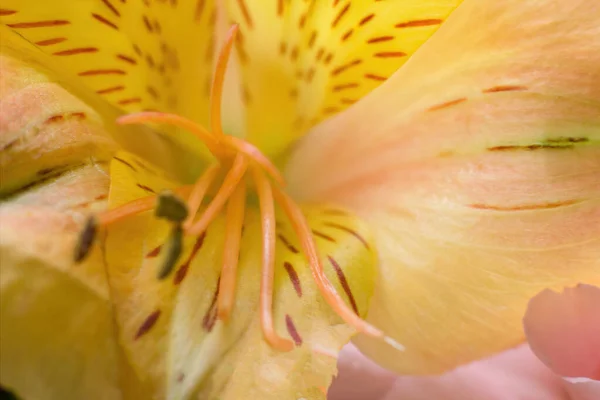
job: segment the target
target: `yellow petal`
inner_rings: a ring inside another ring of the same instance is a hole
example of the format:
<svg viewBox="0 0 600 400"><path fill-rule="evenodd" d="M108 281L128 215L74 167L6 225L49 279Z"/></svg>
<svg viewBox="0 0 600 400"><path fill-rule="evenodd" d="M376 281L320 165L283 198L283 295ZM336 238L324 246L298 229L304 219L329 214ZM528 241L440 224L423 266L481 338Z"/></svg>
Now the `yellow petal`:
<svg viewBox="0 0 600 400"><path fill-rule="evenodd" d="M600 9L584 1L564 2L560 0L541 2L473 0L465 1L435 35L396 75L357 105L314 130L295 154L289 169L290 185L300 199L337 202L350 208L372 224L380 257L380 276L369 318L408 348L403 355L364 339L357 341L362 350L387 367L403 373L435 373L516 345L524 340L521 320L529 299L545 287L557 288L579 282L598 283L600 263L600 28Z"/></svg>
<svg viewBox="0 0 600 400"><path fill-rule="evenodd" d="M184 251L172 275L160 282L157 277L165 242L170 230L169 224L156 219L151 213L141 214L108 227L105 247L121 340L138 376L144 381L152 384L155 392L168 398L236 399L250 397L264 399L325 398L319 387L328 387L335 370L337 352L353 332L325 303L313 282L307 263L298 251L300 247L290 226L281 217L276 255L274 322L277 333L294 341L297 347L289 353L277 352L264 342L258 311L261 257L260 216L252 206L246 212L237 277L238 281L234 309L226 324L217 319L217 288L222 265L225 223L219 216L202 236L185 238ZM366 311L374 282L373 255L365 226L351 216L327 209L313 207L307 210L309 221L317 236L317 243L326 263L327 275L336 288L360 314ZM110 204L114 206L176 185L151 172L153 167L128 154L119 154L111 165L111 181Z"/></svg>
<svg viewBox="0 0 600 400"><path fill-rule="evenodd" d="M0 193L8 193L71 167L95 160L100 162L108 159L115 145L104 129L97 113L87 105L54 82L25 63L5 54L0 54L0 69L2 76L0 83L0 164L3 176Z"/></svg>
<svg viewBox="0 0 600 400"><path fill-rule="evenodd" d="M146 109L157 109L174 111L206 124L208 120L208 105L213 53L213 31L216 15L214 1L152 1L78 0L76 5L70 1L3 0L0 21L55 58L62 68L79 78L81 83L89 87L112 103L130 112Z"/></svg>
<svg viewBox="0 0 600 400"><path fill-rule="evenodd" d="M108 184L108 177L96 167L86 166L65 174L44 185L40 185L23 194L6 199L0 204L0 300L0 384L15 391L21 398L68 399L82 398L121 399L118 351L107 285L100 253L96 250L84 264L75 266L72 261L74 244L86 214L91 210L105 207Z"/></svg>
<svg viewBox="0 0 600 400"><path fill-rule="evenodd" d="M278 1L228 0L226 4L229 18L241 24L238 45L238 53L244 85L244 99L246 107L247 137L269 155L278 155L307 130L321 120L346 108L374 89L409 59L414 52L439 26L461 0L435 0L426 2L402 0L390 2L378 2L371 0L345 1Z"/></svg>
<svg viewBox="0 0 600 400"><path fill-rule="evenodd" d="M40 179L49 172L91 162L100 162L108 160L116 149L116 143L147 158L155 159L160 166L171 173L183 177L194 176L202 162L189 144L194 144L201 149L202 145L183 138L169 137L144 127L116 125L115 120L120 114L119 110L111 106L67 73L56 60L41 51L4 25L0 25L0 136L0 162L3 172L0 193L6 193L20 188Z"/></svg>
<svg viewBox="0 0 600 400"><path fill-rule="evenodd" d="M123 360L114 330L112 310L101 253L95 250L84 264L73 265L73 253L76 240L89 213L103 210L106 206L109 180L106 162L116 146L106 131L107 124L95 109L60 85L62 81L35 51L31 52L15 34L0 26L2 35L0 61L0 157L2 172L2 200L0 204L0 335L0 385L12 389L22 398L66 399L85 398L118 399L139 394L142 389L129 372L130 368Z"/></svg>

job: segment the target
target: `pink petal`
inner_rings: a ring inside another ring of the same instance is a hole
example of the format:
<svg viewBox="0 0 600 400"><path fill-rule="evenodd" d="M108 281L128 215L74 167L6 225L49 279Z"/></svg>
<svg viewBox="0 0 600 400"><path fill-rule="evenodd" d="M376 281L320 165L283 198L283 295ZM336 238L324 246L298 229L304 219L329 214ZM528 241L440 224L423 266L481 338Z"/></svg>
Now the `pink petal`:
<svg viewBox="0 0 600 400"><path fill-rule="evenodd" d="M514 400L518 399L529 400L566 400L564 386L567 382L562 381L544 366L532 353L528 346L523 345L516 348L456 369L443 375L433 376L395 376L382 368L378 368L353 348L348 346L342 351L339 367L339 374L329 391L329 400L484 400ZM587 397L574 397L569 400L588 400Z"/></svg>
<svg viewBox="0 0 600 400"><path fill-rule="evenodd" d="M571 400L596 400L600 399L600 381L593 380L581 378L574 382L570 379L566 378L565 381L565 388Z"/></svg>
<svg viewBox="0 0 600 400"><path fill-rule="evenodd" d="M526 334L533 352L551 369L557 374L566 377L580 377L600 380L600 288L594 286L581 284L573 288L566 288L561 294L546 289L531 300L524 319L524 325Z"/></svg>

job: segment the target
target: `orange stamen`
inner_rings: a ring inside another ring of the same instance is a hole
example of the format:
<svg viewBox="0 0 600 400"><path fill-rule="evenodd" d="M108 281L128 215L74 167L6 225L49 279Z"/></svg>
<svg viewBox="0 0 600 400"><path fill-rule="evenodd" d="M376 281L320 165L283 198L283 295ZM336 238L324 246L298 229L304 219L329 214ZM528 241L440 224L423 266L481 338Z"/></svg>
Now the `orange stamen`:
<svg viewBox="0 0 600 400"><path fill-rule="evenodd" d="M99 226L105 226L122 220L128 217L154 209L157 197L153 195L134 200L118 207L98 214L97 219ZM174 190L175 193L185 197L191 189L191 185L180 187Z"/></svg>
<svg viewBox="0 0 600 400"><path fill-rule="evenodd" d="M207 192L217 175L221 165L215 164L208 168L195 183L187 202L188 210L189 215L182 227L186 230L190 228L197 212L198 211Z"/></svg>
<svg viewBox="0 0 600 400"><path fill-rule="evenodd" d="M140 113L130 114L119 118L117 122L124 125L146 123L164 123L173 125L189 131L205 143L213 155L218 158L222 158L226 154L229 147L237 152L243 153L250 159L263 167L273 179L275 179L280 185L285 186L285 180L275 165L255 146L238 138L231 136L224 136L222 141L216 139L213 135L200 125L183 117L173 114L158 112L138 112Z"/></svg>
<svg viewBox="0 0 600 400"><path fill-rule="evenodd" d="M290 340L283 338L277 334L274 328L272 311L275 258L275 226L276 226L272 187L260 170L253 168L252 171L255 185L259 200L261 216L261 225L263 240L262 267L260 293L260 313L262 330L266 341L273 347L282 351L290 351L294 345Z"/></svg>
<svg viewBox="0 0 600 400"><path fill-rule="evenodd" d="M218 302L218 315L221 320L227 320L230 314L234 304L235 296L237 267L238 265L243 222L246 202L246 186L244 181L242 180L237 187L227 205L226 214L226 223L224 249L223 264L220 282Z"/></svg>
<svg viewBox="0 0 600 400"><path fill-rule="evenodd" d="M188 119L178 115L161 112L141 112L127 115L118 118L117 123L125 125L149 123L160 123L173 125L188 131L193 134L205 144L213 155L218 158L223 156L222 152L223 150L217 138L203 127L200 125Z"/></svg>
<svg viewBox="0 0 600 400"><path fill-rule="evenodd" d="M220 52L217 62L211 88L210 115L211 129L213 133L219 137L223 136L221 117L221 109L223 88L228 61L230 57L231 52L238 30L239 26L235 23L228 31L223 49Z"/></svg>
<svg viewBox="0 0 600 400"><path fill-rule="evenodd" d="M236 157L232 166L225 177L222 185L211 202L207 207L198 221L187 230L187 233L193 235L197 235L205 231L208 226L220 212L226 202L242 179L248 167L248 162L243 154L238 154Z"/></svg>
<svg viewBox="0 0 600 400"><path fill-rule="evenodd" d="M236 150L246 155L251 159L258 164L278 183L283 186L285 186L285 180L283 176L272 162L255 146L250 143L238 138L231 136L227 136L225 140Z"/></svg>
<svg viewBox="0 0 600 400"><path fill-rule="evenodd" d="M222 320L228 320L234 306L237 274L246 204L246 188L245 175L250 166L260 208L262 243L262 258L260 292L260 321L264 338L270 346L281 351L291 351L295 343L277 334L273 320L273 304L276 236L275 203L279 204L291 222L318 288L328 304L347 323L363 334L382 339L396 349L403 350L402 346L356 314L344 301L326 276L311 229L299 206L280 188L272 185L269 177L281 185L285 185L284 178L275 165L255 146L239 138L224 135L221 124L221 110L222 94L227 64L239 28L235 24L229 31L225 45L220 53L211 90L211 132L194 122L178 115L159 112L143 112L118 118L119 124L154 123L170 124L189 131L201 140L219 161L208 168L194 184L175 189L175 193L188 198L187 205L188 216L183 225L186 234L198 235L206 230L226 205L226 218L224 252L218 300L218 317ZM148 196L130 202L98 215L96 224L103 226L119 221L136 214L152 210L156 205L156 196ZM231 165L219 189L198 220L194 222L195 217L220 170L225 165ZM91 229L83 233L82 245L76 253L76 260L82 260L89 248L84 244L95 226L92 219Z"/></svg>
<svg viewBox="0 0 600 400"><path fill-rule="evenodd" d="M361 318L345 303L327 277L324 272L323 265L317 251L316 245L310 228L301 210L287 194L276 188L274 192L275 199L282 208L288 217L300 241L302 249L308 260L313 277L319 290L324 297L326 301L339 316L347 323L363 334L382 339L397 349L404 349L401 345L385 335L382 331L367 322Z"/></svg>

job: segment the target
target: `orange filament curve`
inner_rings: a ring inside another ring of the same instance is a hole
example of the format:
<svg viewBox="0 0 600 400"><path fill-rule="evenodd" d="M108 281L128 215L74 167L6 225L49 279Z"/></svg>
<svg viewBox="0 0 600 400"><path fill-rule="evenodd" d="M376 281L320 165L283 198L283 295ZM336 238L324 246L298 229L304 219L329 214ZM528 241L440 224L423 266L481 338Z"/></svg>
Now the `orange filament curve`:
<svg viewBox="0 0 600 400"><path fill-rule="evenodd" d="M227 320L232 310L235 298L235 294L238 262L246 202L246 183L242 180L235 190L227 204L226 215L226 225L224 247L223 263L220 282L218 300L218 315L220 319Z"/></svg>
<svg viewBox="0 0 600 400"><path fill-rule="evenodd" d="M259 170L253 168L252 171L257 193L259 198L259 202L261 218L261 225L263 240L262 265L260 292L260 318L263 334L268 343L273 347L283 351L288 351L292 349L294 345L290 340L283 338L276 333L273 324L272 308L275 255L275 229L276 225L273 199L272 188L269 182Z"/></svg>
<svg viewBox="0 0 600 400"><path fill-rule="evenodd" d="M186 130L192 133L205 144L215 157L222 160L229 156L242 153L265 169L273 179L283 186L285 184L285 180L275 165L253 145L240 139L230 136L224 136L221 141L215 140L214 136L199 124L178 115L160 112L140 112L121 117L116 121L120 124L126 124L161 123L170 124ZM211 138L205 140L207 136Z"/></svg>
<svg viewBox="0 0 600 400"><path fill-rule="evenodd" d="M133 200L118 207L98 214L96 218L99 226L104 226L118 222L130 216L152 210L156 205L156 195L152 195ZM174 192L184 197L189 193L192 188L190 185L175 188Z"/></svg>
<svg viewBox="0 0 600 400"><path fill-rule="evenodd" d="M276 333L273 321L273 302L276 235L275 202L282 208L289 219L300 241L302 250L307 259L316 284L327 302L342 319L361 333L380 338L397 349L402 350L402 346L362 319L344 302L326 276L309 225L298 205L276 185L272 185L267 175L281 186L286 185L283 177L278 170L259 149L244 140L223 134L221 124L221 100L226 66L238 29L235 25L229 31L227 41L219 58L211 91L211 132L194 122L180 116L158 112L143 112L122 117L117 121L122 124L133 124L150 122L171 124L187 130L203 141L214 156L218 159L218 163L209 167L193 185L184 186L174 191L186 199L189 215L183 226L185 234L198 235L204 232L226 205L226 226L224 254L218 300L218 317L224 322L231 314L235 300L236 280L246 199L246 175L249 167L258 198L261 218L262 244L262 263L260 289L260 320L264 338L275 349L286 351L293 349L294 343ZM156 205L155 196L142 198L101 214L98 219L99 225L103 226L151 209ZM198 220L193 222L206 194L221 168L230 166L221 186Z"/></svg>
<svg viewBox="0 0 600 400"><path fill-rule="evenodd" d="M224 136L221 120L221 109L222 97L225 75L233 44L236 38L239 26L235 23L229 30L226 36L225 44L219 55L215 70L211 89L210 110L210 118L212 132L219 137Z"/></svg>
<svg viewBox="0 0 600 400"><path fill-rule="evenodd" d="M195 216L198 211L207 192L217 175L221 166L217 164L208 168L196 182L194 185L187 202L189 215L183 225L184 229L189 229L193 222Z"/></svg>
<svg viewBox="0 0 600 400"><path fill-rule="evenodd" d="M233 149L244 154L250 158L256 163L260 165L278 184L285 187L285 180L283 176L279 171L263 153L256 147L250 143L238 138L231 136L227 136L226 139Z"/></svg>
<svg viewBox="0 0 600 400"><path fill-rule="evenodd" d="M325 274L321 259L318 254L315 242L308 223L301 210L291 198L284 192L276 188L274 191L275 198L277 202L282 208L291 222L295 232L299 239L304 253L308 260L313 277L319 290L327 302L338 315L348 324L352 326L358 331L362 333L373 337L380 338L398 350L404 350L403 346L398 343L391 338L384 335L382 331L364 320L354 312L351 308L347 306Z"/></svg>
<svg viewBox="0 0 600 400"><path fill-rule="evenodd" d="M222 150L223 151L219 141L209 132L200 125L179 115L153 111L147 111L126 115L118 118L117 123L124 125L150 123L148 122L169 124L183 129L193 134L205 144L213 155L218 158L223 158Z"/></svg>
<svg viewBox="0 0 600 400"><path fill-rule="evenodd" d="M197 235L205 231L205 230L220 212L229 198L243 178L248 166L248 161L242 154L238 154L236 157L232 166L225 177L222 185L211 202L206 208L200 219L187 230L188 234Z"/></svg>

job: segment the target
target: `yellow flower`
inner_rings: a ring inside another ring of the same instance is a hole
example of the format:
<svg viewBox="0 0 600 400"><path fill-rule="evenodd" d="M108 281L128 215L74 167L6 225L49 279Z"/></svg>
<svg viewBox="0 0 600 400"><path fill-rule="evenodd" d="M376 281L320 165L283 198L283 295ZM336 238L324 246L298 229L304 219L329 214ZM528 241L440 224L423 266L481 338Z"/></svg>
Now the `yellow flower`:
<svg viewBox="0 0 600 400"><path fill-rule="evenodd" d="M600 284L600 8L589 2L467 0L445 21L460 1L224 1L222 15L211 0L136 1L132 0L62 1L2 0L2 70L2 149L2 328L1 383L33 398L131 397L204 398L318 398L334 370L336 352L357 327L359 347L382 365L404 373L436 373L522 342L521 318L529 298L542 289L582 282ZM212 59L229 22L239 22L234 63L228 72L223 103L220 99L224 61ZM145 114L121 118L119 122L171 122L176 128L114 125L118 112L98 99L98 95L127 112L147 110ZM77 234L89 213L96 215L85 231L81 266L70 262ZM171 220L159 219L150 212L165 188L184 198L162 194L157 211ZM111 304L118 329L118 345L111 335ZM34 356L51 364L30 368ZM158 113L151 110L170 111L196 122ZM106 133L127 150L112 157L117 146ZM355 315L365 315L373 291L367 324ZM402 353L389 344L398 342L407 348ZM109 183L108 212L102 208Z"/></svg>

